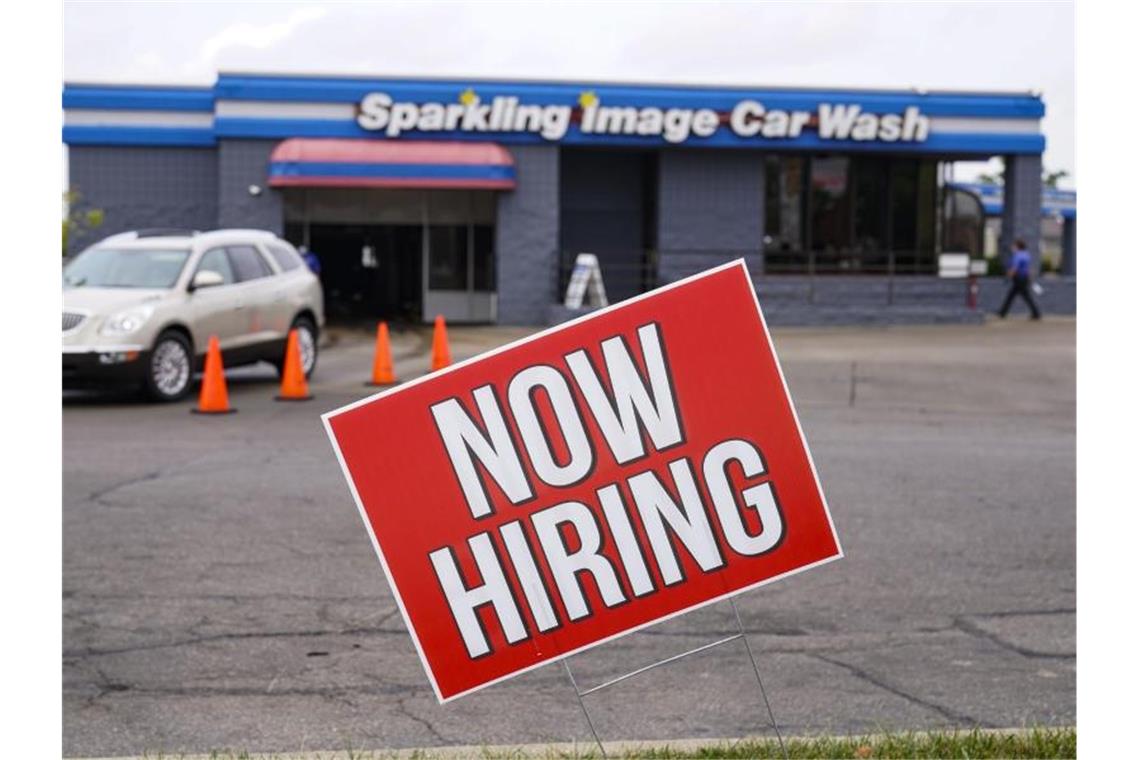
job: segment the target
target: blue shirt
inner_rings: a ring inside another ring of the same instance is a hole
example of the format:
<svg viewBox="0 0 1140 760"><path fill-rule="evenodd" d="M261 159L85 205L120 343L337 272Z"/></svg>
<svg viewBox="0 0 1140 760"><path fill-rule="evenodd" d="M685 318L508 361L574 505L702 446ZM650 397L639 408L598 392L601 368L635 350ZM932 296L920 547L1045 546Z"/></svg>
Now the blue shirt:
<svg viewBox="0 0 1140 760"><path fill-rule="evenodd" d="M319 258L311 251L305 251L302 255L307 265L314 274L319 275L321 270Z"/></svg>
<svg viewBox="0 0 1140 760"><path fill-rule="evenodd" d="M1022 277L1028 277L1030 273L1031 257L1027 250L1018 250L1014 252L1011 262L1011 268L1015 271L1015 276Z"/></svg>

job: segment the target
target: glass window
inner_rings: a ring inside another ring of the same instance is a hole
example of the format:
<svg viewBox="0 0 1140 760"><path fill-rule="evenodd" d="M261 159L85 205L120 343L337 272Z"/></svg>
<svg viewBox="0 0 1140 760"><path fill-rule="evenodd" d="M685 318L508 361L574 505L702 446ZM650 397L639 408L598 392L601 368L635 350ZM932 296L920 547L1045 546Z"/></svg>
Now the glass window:
<svg viewBox="0 0 1140 760"><path fill-rule="evenodd" d="M236 281L230 261L226 254L225 249L221 248L217 248L208 251L203 255L198 264L197 271L212 271L217 273L223 278L224 284L231 284Z"/></svg>
<svg viewBox="0 0 1140 760"><path fill-rule="evenodd" d="M770 156L766 159L765 180L766 184L765 201L765 247L785 251L802 250L802 195L803 161L802 157L784 157Z"/></svg>
<svg viewBox="0 0 1140 760"><path fill-rule="evenodd" d="M917 183L917 248L922 257L933 262L935 250L938 184L937 162L930 160L924 160L919 164Z"/></svg>
<svg viewBox="0 0 1140 760"><path fill-rule="evenodd" d="M837 251L850 247L850 198L848 178L849 172L849 159L845 157L817 157L811 161L811 240L813 249L819 251Z"/></svg>
<svg viewBox="0 0 1140 760"><path fill-rule="evenodd" d="M765 225L763 245L766 272L797 272L806 269L803 240L803 195L805 158L797 156L768 156L765 160Z"/></svg>
<svg viewBox="0 0 1140 760"><path fill-rule="evenodd" d="M172 288L177 280L189 255L189 251L170 249L161 250L91 248L78 255L64 268L63 274L65 287L152 288Z"/></svg>
<svg viewBox="0 0 1140 760"><path fill-rule="evenodd" d="M433 290L466 290L468 277L468 225L440 225L429 227L429 278L428 289Z"/></svg>
<svg viewBox="0 0 1140 760"><path fill-rule="evenodd" d="M895 159L891 167L891 204L893 247L897 252L913 256L917 243L916 233L918 164L916 160Z"/></svg>
<svg viewBox="0 0 1140 760"><path fill-rule="evenodd" d="M494 227L489 225L475 225L473 233L474 241L474 257L473 288L478 291L496 291L496 284L494 244Z"/></svg>
<svg viewBox="0 0 1140 760"><path fill-rule="evenodd" d="M238 282L243 282L269 276L271 272L268 265L254 246L228 246L227 250L229 258Z"/></svg>
<svg viewBox="0 0 1140 760"><path fill-rule="evenodd" d="M855 160L853 173L854 197L854 248L861 252L877 252L886 249L887 209L886 198L887 176L887 161L877 158L860 158Z"/></svg>
<svg viewBox="0 0 1140 760"><path fill-rule="evenodd" d="M271 244L266 246L267 249L279 268L283 271L290 271L301 267L303 263L297 253L291 249L281 245L275 245Z"/></svg>
<svg viewBox="0 0 1140 760"><path fill-rule="evenodd" d="M900 271L915 273L934 272L937 267L935 244L937 209L937 163L933 161L922 161L915 159L895 159L892 164L891 179L892 246L895 252L896 267Z"/></svg>
<svg viewBox="0 0 1140 760"><path fill-rule="evenodd" d="M981 202L971 193L961 189L946 188L944 200L944 221L942 250L948 252L968 252L972 258L980 258L982 254L984 217L984 212Z"/></svg>

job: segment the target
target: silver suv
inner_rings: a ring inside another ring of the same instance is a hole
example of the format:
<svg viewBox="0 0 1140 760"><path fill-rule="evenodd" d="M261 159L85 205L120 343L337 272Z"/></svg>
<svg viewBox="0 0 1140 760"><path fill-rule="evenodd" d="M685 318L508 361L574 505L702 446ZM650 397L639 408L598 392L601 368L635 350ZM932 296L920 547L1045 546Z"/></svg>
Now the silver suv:
<svg viewBox="0 0 1140 760"><path fill-rule="evenodd" d="M131 384L140 386L155 400L173 401L190 393L195 370L201 368L210 336L217 336L227 367L264 360L282 368L289 329L298 329L304 373L311 374L316 364L319 332L324 323L322 291L318 280L289 243L266 231L232 229L203 232L164 230L130 232L111 236L70 259L64 267L63 354L64 388Z"/></svg>

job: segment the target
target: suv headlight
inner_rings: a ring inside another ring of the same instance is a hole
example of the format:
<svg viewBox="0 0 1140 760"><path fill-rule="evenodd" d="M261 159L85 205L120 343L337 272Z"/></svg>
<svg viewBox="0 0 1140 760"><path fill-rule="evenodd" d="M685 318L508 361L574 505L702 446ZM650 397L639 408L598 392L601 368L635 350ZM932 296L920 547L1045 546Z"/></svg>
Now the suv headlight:
<svg viewBox="0 0 1140 760"><path fill-rule="evenodd" d="M150 306L138 306L117 313L108 318L103 325L100 332L106 335L122 335L134 332L142 327L154 312L154 308Z"/></svg>

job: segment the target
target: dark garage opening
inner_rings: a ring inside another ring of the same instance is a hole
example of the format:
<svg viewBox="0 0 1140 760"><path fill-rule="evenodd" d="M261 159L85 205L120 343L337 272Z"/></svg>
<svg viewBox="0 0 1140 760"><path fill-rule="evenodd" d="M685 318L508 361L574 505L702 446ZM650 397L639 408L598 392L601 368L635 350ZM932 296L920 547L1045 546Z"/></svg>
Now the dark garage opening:
<svg viewBox="0 0 1140 760"><path fill-rule="evenodd" d="M655 269L653 256L656 240L657 154L651 150L641 152L579 149L562 149L560 163L560 291L558 295L560 300L576 254L584 252L597 254L609 300L615 302L640 293L654 286Z"/></svg>
<svg viewBox="0 0 1140 760"><path fill-rule="evenodd" d="M423 225L399 224L378 225L317 223L309 225L308 247L317 254L321 264L321 279L325 295L326 315L337 322L372 318L405 321L419 321L423 290L422 283ZM288 223L285 236L297 246L305 243L304 224Z"/></svg>

